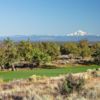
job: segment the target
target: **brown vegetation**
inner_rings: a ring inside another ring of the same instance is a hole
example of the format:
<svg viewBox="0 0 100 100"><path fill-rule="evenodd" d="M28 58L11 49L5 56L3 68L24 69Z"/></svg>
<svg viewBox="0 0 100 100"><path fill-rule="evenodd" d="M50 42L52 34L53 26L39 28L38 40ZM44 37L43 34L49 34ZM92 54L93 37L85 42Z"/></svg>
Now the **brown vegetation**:
<svg viewBox="0 0 100 100"><path fill-rule="evenodd" d="M0 86L0 99L3 100L100 100L100 70L96 71L97 70L88 70L87 72L75 74L72 74L71 78L69 78L68 79L69 75L67 75L56 77L50 77L50 78L43 76L45 77L36 76L32 76L28 79L17 80L7 83L1 83ZM80 89L80 91L77 91L77 87L76 89L75 85L72 85L74 90L74 91L69 94L66 95L67 91L63 91L66 92L65 94L63 94L60 92L63 85L63 83L66 79L67 78L67 83L69 79L70 81L70 83L74 84L78 85L77 83L79 79L83 78L85 83L81 86L83 87L78 89Z"/></svg>

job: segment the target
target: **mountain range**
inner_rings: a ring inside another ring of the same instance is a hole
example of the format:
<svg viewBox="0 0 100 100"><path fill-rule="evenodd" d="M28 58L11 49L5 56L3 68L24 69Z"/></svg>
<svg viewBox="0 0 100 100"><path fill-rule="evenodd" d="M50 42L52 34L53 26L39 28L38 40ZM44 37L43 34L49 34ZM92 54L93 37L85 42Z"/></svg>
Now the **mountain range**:
<svg viewBox="0 0 100 100"><path fill-rule="evenodd" d="M99 36L95 35L90 35L86 32L80 30L78 31L73 33L62 35L26 35L28 36L24 35L20 35L8 36L0 36L0 41L1 41L8 37L13 40L15 41L28 40L29 39L34 42L43 41L51 41L60 42L73 41L77 41L84 40L84 39L89 41L92 42L100 41L100 36L98 35Z"/></svg>

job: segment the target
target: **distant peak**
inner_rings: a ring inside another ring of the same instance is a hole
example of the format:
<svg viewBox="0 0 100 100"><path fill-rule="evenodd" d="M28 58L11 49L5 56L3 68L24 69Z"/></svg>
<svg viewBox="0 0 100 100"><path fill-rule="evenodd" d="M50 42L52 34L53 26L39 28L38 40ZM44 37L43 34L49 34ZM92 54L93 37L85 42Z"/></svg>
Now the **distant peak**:
<svg viewBox="0 0 100 100"><path fill-rule="evenodd" d="M67 34L67 36L84 36L88 34L88 33L81 30L78 30L78 31L71 33Z"/></svg>

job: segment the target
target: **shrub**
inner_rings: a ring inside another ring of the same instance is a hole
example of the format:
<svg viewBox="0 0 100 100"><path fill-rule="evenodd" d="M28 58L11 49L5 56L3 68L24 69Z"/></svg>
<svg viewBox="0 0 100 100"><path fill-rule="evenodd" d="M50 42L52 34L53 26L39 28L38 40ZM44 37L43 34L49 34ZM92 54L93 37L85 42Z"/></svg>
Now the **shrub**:
<svg viewBox="0 0 100 100"><path fill-rule="evenodd" d="M62 85L61 90L61 94L69 94L75 91L79 92L83 87L84 83L84 79L83 78L72 76L71 74L67 76Z"/></svg>

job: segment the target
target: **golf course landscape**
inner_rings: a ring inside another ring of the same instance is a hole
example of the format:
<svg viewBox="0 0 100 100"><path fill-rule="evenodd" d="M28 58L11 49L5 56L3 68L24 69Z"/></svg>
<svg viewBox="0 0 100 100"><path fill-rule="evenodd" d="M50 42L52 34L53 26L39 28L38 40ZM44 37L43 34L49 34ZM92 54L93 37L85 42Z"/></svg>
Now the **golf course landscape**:
<svg viewBox="0 0 100 100"><path fill-rule="evenodd" d="M0 0L0 100L100 100L100 0Z"/></svg>

